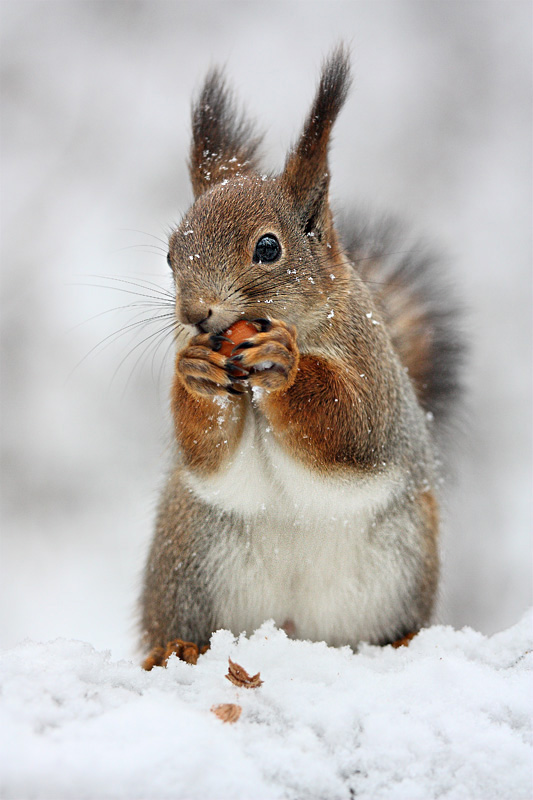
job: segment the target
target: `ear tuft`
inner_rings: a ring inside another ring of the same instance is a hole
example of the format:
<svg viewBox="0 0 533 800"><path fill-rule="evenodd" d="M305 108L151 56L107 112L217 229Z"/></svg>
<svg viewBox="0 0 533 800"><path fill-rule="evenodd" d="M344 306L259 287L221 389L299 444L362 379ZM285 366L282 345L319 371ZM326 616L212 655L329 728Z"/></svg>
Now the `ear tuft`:
<svg viewBox="0 0 533 800"><path fill-rule="evenodd" d="M207 75L200 95L192 110L192 139L190 157L190 175L195 198L215 184L231 177L253 171L256 167L257 151L262 139L255 133L253 125L238 108L221 70L214 68Z"/></svg>
<svg viewBox="0 0 533 800"><path fill-rule="evenodd" d="M349 54L345 46L341 43L330 55L324 64L318 89L298 143L288 156L283 176L283 181L300 207L303 218L307 221L323 202L327 197L329 178L327 158L331 129L346 99L351 82Z"/></svg>
<svg viewBox="0 0 533 800"><path fill-rule="evenodd" d="M315 133L319 133L320 124L328 124L331 128L346 100L351 82L349 53L344 44L339 44L326 60L323 66L319 86L307 124L312 126Z"/></svg>

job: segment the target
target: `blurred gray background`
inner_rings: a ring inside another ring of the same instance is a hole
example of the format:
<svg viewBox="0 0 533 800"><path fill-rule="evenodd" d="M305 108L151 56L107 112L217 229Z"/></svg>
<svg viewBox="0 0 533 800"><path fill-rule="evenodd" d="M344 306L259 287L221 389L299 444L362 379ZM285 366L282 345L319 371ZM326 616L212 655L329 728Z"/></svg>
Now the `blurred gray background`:
<svg viewBox="0 0 533 800"><path fill-rule="evenodd" d="M2 521L1 536L2 646L9 646L26 637L41 640L63 636L84 639L121 657L134 648L135 599L160 485L169 456L170 431L167 398L172 362L167 340L156 339L162 322L138 328L133 323L168 310L157 301L157 287L170 288L164 239L191 201L186 165L190 99L211 63L223 63L249 113L266 129L266 167L279 168L311 102L322 57L342 37L353 47L354 89L336 127L332 156L332 196L338 209L350 204L400 213L447 254L453 282L467 307L471 353L467 378L469 393L455 457L455 478L448 492L440 621L492 632L514 623L531 601L531 3L518 1L376 0L337 2L31 2L1 2L2 113L1 126L2 319L1 323Z"/></svg>

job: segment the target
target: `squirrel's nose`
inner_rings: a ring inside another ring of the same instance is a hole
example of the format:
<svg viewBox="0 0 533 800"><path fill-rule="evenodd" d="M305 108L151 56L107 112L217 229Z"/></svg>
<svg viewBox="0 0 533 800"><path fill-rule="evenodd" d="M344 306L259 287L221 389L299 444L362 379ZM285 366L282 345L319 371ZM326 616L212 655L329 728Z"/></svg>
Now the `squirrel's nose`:
<svg viewBox="0 0 533 800"><path fill-rule="evenodd" d="M202 302L199 302L194 304L180 305L178 316L181 322L190 325L195 325L205 332L205 324L212 315L212 309Z"/></svg>

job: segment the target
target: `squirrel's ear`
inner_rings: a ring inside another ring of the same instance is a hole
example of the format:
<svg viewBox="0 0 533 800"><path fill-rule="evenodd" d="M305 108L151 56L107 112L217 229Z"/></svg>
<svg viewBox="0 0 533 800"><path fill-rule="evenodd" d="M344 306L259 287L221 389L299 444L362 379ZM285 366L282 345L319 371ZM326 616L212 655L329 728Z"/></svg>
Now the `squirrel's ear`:
<svg viewBox="0 0 533 800"><path fill-rule="evenodd" d="M345 47L341 44L333 51L324 64L318 89L298 143L288 155L284 171L281 178L284 185L293 197L305 228L309 232L326 224L329 212L328 201L329 174L328 167L328 151L331 129L346 99L350 83L350 69L349 56Z"/></svg>
<svg viewBox="0 0 533 800"><path fill-rule="evenodd" d="M213 185L225 179L252 171L256 166L256 154L262 137L255 134L253 126L238 109L221 71L215 68L208 73L200 95L192 110L192 138L189 169L195 199Z"/></svg>

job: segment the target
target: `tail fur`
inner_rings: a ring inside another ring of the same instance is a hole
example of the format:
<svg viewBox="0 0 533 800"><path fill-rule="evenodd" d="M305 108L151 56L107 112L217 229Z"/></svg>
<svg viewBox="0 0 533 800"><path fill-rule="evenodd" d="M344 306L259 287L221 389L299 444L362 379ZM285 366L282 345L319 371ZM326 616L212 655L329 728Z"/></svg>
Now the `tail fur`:
<svg viewBox="0 0 533 800"><path fill-rule="evenodd" d="M405 231L399 223L389 218L383 218L376 223L340 223L339 228L345 250L353 266L372 294L387 323L392 342L403 365L407 370L422 408L433 415L438 433L448 428L461 393L461 369L465 350L461 328L462 312L443 274L442 263L423 243L409 244Z"/></svg>

